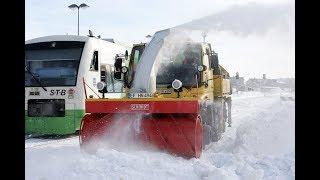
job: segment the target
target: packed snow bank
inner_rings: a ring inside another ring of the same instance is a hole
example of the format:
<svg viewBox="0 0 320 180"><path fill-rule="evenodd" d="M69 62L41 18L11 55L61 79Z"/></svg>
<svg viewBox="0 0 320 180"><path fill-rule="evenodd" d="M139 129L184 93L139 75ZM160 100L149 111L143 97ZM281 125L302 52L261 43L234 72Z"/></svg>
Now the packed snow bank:
<svg viewBox="0 0 320 180"><path fill-rule="evenodd" d="M233 100L238 99L252 98L255 97L263 97L264 95L264 93L257 91L239 91L237 92L233 92L232 97Z"/></svg>
<svg viewBox="0 0 320 180"><path fill-rule="evenodd" d="M251 115L247 114L236 116L235 126L237 127L227 132L221 141L208 145L201 158L208 164L219 168L224 175L224 179L234 179L230 177L236 177L242 179L294 179L295 173L295 164L294 157L295 141L294 137L295 121L294 123L295 115L294 114L295 106L294 102L281 102L278 98L265 97L262 101L272 101L270 105L263 109L256 104L258 106L254 108L255 103L252 103L251 107L245 105L249 102L236 102L239 108L238 110L247 113L243 108L246 107L250 108ZM258 107L260 111L256 109Z"/></svg>
<svg viewBox="0 0 320 180"><path fill-rule="evenodd" d="M228 128L220 142L208 144L203 152L202 156L198 159L195 158L188 160L161 152L141 151L120 151L113 149L101 149L94 155L82 153L79 148L78 137L73 137L65 139L57 140L30 139L26 140L25 152L26 158L26 179L78 179L156 179L262 179L294 179L295 175L294 133L295 119L294 111L295 107L294 101L281 101L279 96L262 96L264 95L241 98L234 98L233 103L233 124L231 128Z"/></svg>

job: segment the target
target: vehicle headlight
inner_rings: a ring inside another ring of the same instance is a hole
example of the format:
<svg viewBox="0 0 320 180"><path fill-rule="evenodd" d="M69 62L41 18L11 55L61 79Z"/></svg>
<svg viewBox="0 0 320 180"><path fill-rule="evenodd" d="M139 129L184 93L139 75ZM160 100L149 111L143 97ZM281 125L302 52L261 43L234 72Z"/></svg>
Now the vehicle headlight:
<svg viewBox="0 0 320 180"><path fill-rule="evenodd" d="M126 73L128 70L128 68L124 66L121 68L121 72L124 73Z"/></svg>
<svg viewBox="0 0 320 180"><path fill-rule="evenodd" d="M97 84L97 88L98 90L102 90L106 87L106 83L101 81L102 82L98 82Z"/></svg>
<svg viewBox="0 0 320 180"><path fill-rule="evenodd" d="M204 66L203 65L199 65L197 68L199 72L205 71L204 70Z"/></svg>
<svg viewBox="0 0 320 180"><path fill-rule="evenodd" d="M181 88L182 86L182 82L180 80L176 79L172 82L172 87L177 90Z"/></svg>

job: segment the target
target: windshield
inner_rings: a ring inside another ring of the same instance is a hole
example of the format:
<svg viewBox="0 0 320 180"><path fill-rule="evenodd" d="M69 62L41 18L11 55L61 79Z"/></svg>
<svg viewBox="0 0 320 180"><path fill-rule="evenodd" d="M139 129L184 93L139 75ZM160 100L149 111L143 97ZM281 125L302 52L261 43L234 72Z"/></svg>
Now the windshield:
<svg viewBox="0 0 320 180"><path fill-rule="evenodd" d="M131 87L134 75L135 75L135 72L140 59L145 47L145 45L140 45L133 47L130 57L130 59L128 67L128 76L126 77L127 84L130 88Z"/></svg>
<svg viewBox="0 0 320 180"><path fill-rule="evenodd" d="M25 64L30 71L25 73L25 86L39 86L39 82L36 81L36 78L40 81L42 85L47 87L54 86L75 86L76 84L78 69L82 52L84 46L84 42L68 41L60 41L56 42L46 42L30 44L27 44L25 50ZM34 78L32 77L31 73L36 77Z"/></svg>
<svg viewBox="0 0 320 180"><path fill-rule="evenodd" d="M182 45L177 45L170 50L166 51L165 52L161 60L160 66L158 70L157 77L156 76L157 85L168 85L172 83L176 79L180 80L183 84L183 86L196 86L199 81L199 73L197 70L197 66L202 64L201 61L201 48L200 44L186 44Z"/></svg>

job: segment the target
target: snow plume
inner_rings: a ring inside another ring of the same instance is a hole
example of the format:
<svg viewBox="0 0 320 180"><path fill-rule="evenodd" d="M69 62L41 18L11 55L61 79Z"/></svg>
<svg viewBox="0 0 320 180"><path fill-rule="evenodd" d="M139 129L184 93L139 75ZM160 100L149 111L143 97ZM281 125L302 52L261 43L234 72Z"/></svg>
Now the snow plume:
<svg viewBox="0 0 320 180"><path fill-rule="evenodd" d="M206 41L211 43L214 49L219 55L220 63L233 75L238 71L242 77L261 77L263 73L268 74L268 76L273 78L288 77L294 77L295 57L294 53L295 49L295 6L294 2L280 4L263 4L251 3L240 5L234 5L223 11L206 16L178 26L177 27L188 30L191 32L199 31L207 34ZM194 35L194 38L202 39L200 33Z"/></svg>
<svg viewBox="0 0 320 180"><path fill-rule="evenodd" d="M221 64L232 74L239 71L242 76L260 77L262 72L272 76L282 77L286 76L294 77L294 35L295 31L294 26L295 24L294 19L295 15L294 8L294 3L280 4L265 4L250 3L243 5L235 5L223 11L183 24L161 31L156 32L150 42L147 46L138 66L134 84L135 91L139 91L154 92L155 80L154 76L157 72L159 64L164 54L168 52L165 47L190 39L196 42L202 42L202 36L206 34L206 39L219 54Z"/></svg>
<svg viewBox="0 0 320 180"><path fill-rule="evenodd" d="M270 29L274 28L278 28L283 31L289 31L293 22L294 14L294 8L292 4L271 5L252 3L244 5L235 5L222 12L213 14L178 26L177 27L190 30L200 30L205 32L212 31L216 31L231 32L238 35L242 36L246 36L252 34L257 34L262 35L269 31Z"/></svg>

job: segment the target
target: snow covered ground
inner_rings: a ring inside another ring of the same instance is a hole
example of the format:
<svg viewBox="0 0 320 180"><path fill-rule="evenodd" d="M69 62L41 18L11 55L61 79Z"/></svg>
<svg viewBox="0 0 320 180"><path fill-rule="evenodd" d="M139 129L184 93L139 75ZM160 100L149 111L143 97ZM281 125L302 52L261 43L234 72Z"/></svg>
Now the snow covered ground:
<svg viewBox="0 0 320 180"><path fill-rule="evenodd" d="M78 180L83 179L116 179L120 180L135 179L182 179L187 180L192 179L216 179L220 180L227 179L251 180L262 179L270 180L279 179L295 179L295 101L281 101L278 94L265 94L257 92L246 93L234 94L233 101L233 123L231 128L228 128L222 139L218 142L209 144L203 152L202 156L198 159L195 158L188 160L161 152L139 151L119 151L112 149L99 150L95 155L86 154L81 152L79 148L78 137L75 136L63 139L39 139L33 138L25 140L25 156L26 178L28 180L74 179Z"/></svg>

